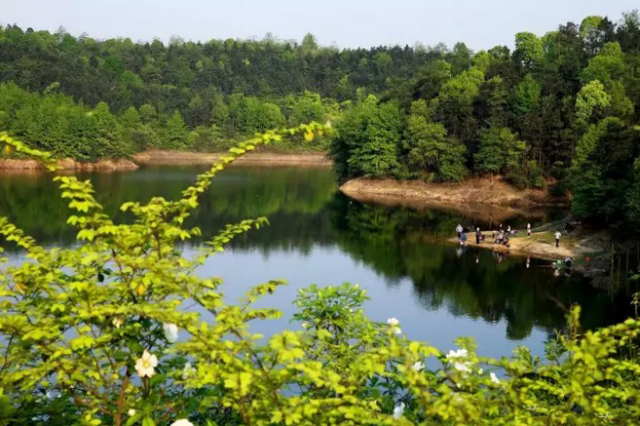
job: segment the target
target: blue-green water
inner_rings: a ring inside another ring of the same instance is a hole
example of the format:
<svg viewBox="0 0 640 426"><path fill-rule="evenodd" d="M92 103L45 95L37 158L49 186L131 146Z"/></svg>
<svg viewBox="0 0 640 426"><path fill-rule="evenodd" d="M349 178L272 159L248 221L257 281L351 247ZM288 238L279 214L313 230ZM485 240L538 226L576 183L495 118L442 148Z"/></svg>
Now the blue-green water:
<svg viewBox="0 0 640 426"><path fill-rule="evenodd" d="M508 355L517 345L525 344L541 355L545 338L564 326L565 310L575 302L583 306L583 326L593 328L620 320L630 313L629 299L624 292L614 293L595 290L578 277L554 277L547 261L532 259L528 268L524 257L498 257L490 251L463 250L444 241L453 234L457 223L470 224L475 222L473 217L431 209L416 210L355 202L338 193L333 172L329 169L236 167L222 173L202 200L201 206L192 219L202 230L205 238L212 235L225 224L259 216L268 216L271 226L247 234L234 241L225 252L210 259L198 273L224 277L223 290L228 300L236 300L253 285L272 279L286 279L290 284L260 302L260 306L276 307L284 311L284 319L256 324L256 330L268 334L286 327L298 327L289 322L297 289L313 283L324 285L346 282L359 283L371 297L365 309L373 320L383 321L392 316L400 319L404 333L411 338L426 341L444 350L451 348L456 336L474 336L479 344L479 353L490 356ZM73 244L75 232L65 225L67 210L49 176L42 174L0 175L0 212L46 245ZM140 169L134 172L88 175L107 211L119 217L118 207L127 200L145 200L158 195L175 199L202 169L164 167ZM516 217L508 221L519 227L528 219L535 225L545 219ZM13 263L22 259L19 251L8 251Z"/></svg>

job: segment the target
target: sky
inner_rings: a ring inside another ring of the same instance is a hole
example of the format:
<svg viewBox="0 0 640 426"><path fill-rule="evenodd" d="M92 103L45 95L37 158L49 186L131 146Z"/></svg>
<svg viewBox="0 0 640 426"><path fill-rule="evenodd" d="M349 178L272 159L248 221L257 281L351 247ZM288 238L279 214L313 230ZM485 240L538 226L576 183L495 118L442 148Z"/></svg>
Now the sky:
<svg viewBox="0 0 640 426"><path fill-rule="evenodd" d="M320 0L20 0L0 0L0 24L17 24L24 28L55 31L61 26L74 35L85 33L96 39L128 37L135 41L148 41L156 37L166 42L174 35L193 41L230 38L261 39L268 33L285 40L293 39L300 40L307 33L315 34L320 45L334 45L341 48L386 45L413 45L418 41L427 47L442 42L450 46L461 40L474 50L487 49L497 45L512 45L516 32L529 31L541 35L569 21L580 23L583 18L590 15L607 16L616 23L624 12L640 8L639 0Z"/></svg>

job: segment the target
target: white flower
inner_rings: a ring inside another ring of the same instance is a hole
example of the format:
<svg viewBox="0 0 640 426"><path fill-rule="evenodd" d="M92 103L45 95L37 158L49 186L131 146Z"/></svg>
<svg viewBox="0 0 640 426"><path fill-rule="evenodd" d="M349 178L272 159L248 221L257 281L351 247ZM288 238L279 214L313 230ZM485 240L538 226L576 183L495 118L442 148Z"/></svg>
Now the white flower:
<svg viewBox="0 0 640 426"><path fill-rule="evenodd" d="M309 326L310 325L306 322L302 322L301 324L302 328L307 329Z"/></svg>
<svg viewBox="0 0 640 426"><path fill-rule="evenodd" d="M404 403L400 403L400 404L394 407L393 414L393 418L396 420L400 419L404 413L405 405Z"/></svg>
<svg viewBox="0 0 640 426"><path fill-rule="evenodd" d="M170 343L173 343L177 341L178 337L178 329L177 325L170 323L164 323L163 325L163 329L165 337Z"/></svg>
<svg viewBox="0 0 640 426"><path fill-rule="evenodd" d="M136 414L136 410L134 409L129 409L128 411L128 415L131 417L135 415Z"/></svg>
<svg viewBox="0 0 640 426"><path fill-rule="evenodd" d="M158 361L156 356L151 354L145 349L142 358L138 359L136 363L135 368L137 372L140 377L152 377L155 373L154 369L157 365Z"/></svg>
<svg viewBox="0 0 640 426"><path fill-rule="evenodd" d="M193 426L193 424L187 419L179 419L171 424L171 426Z"/></svg>
<svg viewBox="0 0 640 426"><path fill-rule="evenodd" d="M466 358L468 355L468 351L465 349L460 349L456 351L450 350L446 357L448 360L460 358Z"/></svg>
<svg viewBox="0 0 640 426"><path fill-rule="evenodd" d="M121 317L114 317L112 320L112 325L118 329L122 326L124 321L123 320Z"/></svg>
<svg viewBox="0 0 640 426"><path fill-rule="evenodd" d="M454 365L454 368L459 371L465 373L470 373L471 371L471 367L470 369L469 363L460 363L456 362Z"/></svg>
<svg viewBox="0 0 640 426"><path fill-rule="evenodd" d="M490 373L490 378L492 382L496 384L500 384L500 380L499 379L496 375L497 374L493 373L494 372Z"/></svg>
<svg viewBox="0 0 640 426"><path fill-rule="evenodd" d="M483 370L481 367L478 371L478 375L482 375L483 374Z"/></svg>
<svg viewBox="0 0 640 426"><path fill-rule="evenodd" d="M185 380L190 376L196 372L196 371L192 366L190 362L187 362L184 367L182 375L183 380Z"/></svg>
<svg viewBox="0 0 640 426"><path fill-rule="evenodd" d="M424 363L422 361L418 361L412 365L412 369L417 372L418 372L422 371L425 367Z"/></svg>
<svg viewBox="0 0 640 426"><path fill-rule="evenodd" d="M396 334L401 334L402 332L401 328L399 326L399 321L397 318L393 317L387 320L388 325L390 326L392 331Z"/></svg>

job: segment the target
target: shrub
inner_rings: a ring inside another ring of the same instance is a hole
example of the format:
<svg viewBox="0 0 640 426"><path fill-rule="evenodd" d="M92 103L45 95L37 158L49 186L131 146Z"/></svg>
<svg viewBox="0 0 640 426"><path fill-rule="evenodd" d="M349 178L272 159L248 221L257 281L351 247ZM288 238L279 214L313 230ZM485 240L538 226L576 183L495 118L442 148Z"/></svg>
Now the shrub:
<svg viewBox="0 0 640 426"><path fill-rule="evenodd" d="M458 339L459 349L445 354L425 344L408 340L402 333L400 321L391 317L386 324L370 322L363 313L364 291L353 285L301 290L296 301L299 311L293 319L303 322L303 331L283 331L266 339L251 332L249 322L279 317L279 311L252 307L257 298L275 291L283 282L272 281L253 287L239 305L224 303L219 278L195 276L195 269L237 235L267 223L264 218L228 225L223 232L204 244L198 256L185 257L179 242L200 236L199 228L186 229L182 224L216 174L239 156L263 144L303 132L310 137L325 130L317 123L289 130L268 132L234 148L173 202L158 197L145 204L127 202L120 208L133 214L132 224L116 224L107 217L93 196L91 184L69 176L55 177L74 214L67 221L78 229L78 246L46 249L2 217L0 234L26 251L30 260L19 265L2 265L0 283L0 424L99 425L312 425L434 424L461 425L636 424L639 417L640 361L635 343L640 331L640 321L632 319L603 330L581 334L578 327L579 307L571 310L569 331L547 345L548 364L532 356L526 348L519 348L511 360L478 358L472 339ZM0 133L0 143L55 168L49 154L30 149Z"/></svg>

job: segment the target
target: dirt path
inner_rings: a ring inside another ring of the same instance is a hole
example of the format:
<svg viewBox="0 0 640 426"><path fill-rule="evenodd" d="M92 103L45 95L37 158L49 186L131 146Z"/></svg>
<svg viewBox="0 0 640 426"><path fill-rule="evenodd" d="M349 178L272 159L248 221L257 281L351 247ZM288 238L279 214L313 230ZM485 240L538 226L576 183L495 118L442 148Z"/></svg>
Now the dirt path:
<svg viewBox="0 0 640 426"><path fill-rule="evenodd" d="M483 178L474 178L466 180L459 184L427 183L419 180L401 181L390 179L383 179L379 180L360 178L351 180L342 185L340 190L347 195L354 198L359 196L378 197L393 197L403 199L423 200L437 205L442 204L457 205L461 207L467 205L484 205L518 207L528 207L561 206L566 204L568 200L552 198L546 190L518 190L497 176L495 179Z"/></svg>
<svg viewBox="0 0 640 426"><path fill-rule="evenodd" d="M292 165L308 167L332 167L332 160L326 155L322 153L284 154L262 152L258 153L247 154L236 160L236 164L248 164L266 166L275 166ZM160 150L148 150L134 155L134 160L137 164L150 165L210 165L226 153L200 153L180 151Z"/></svg>

